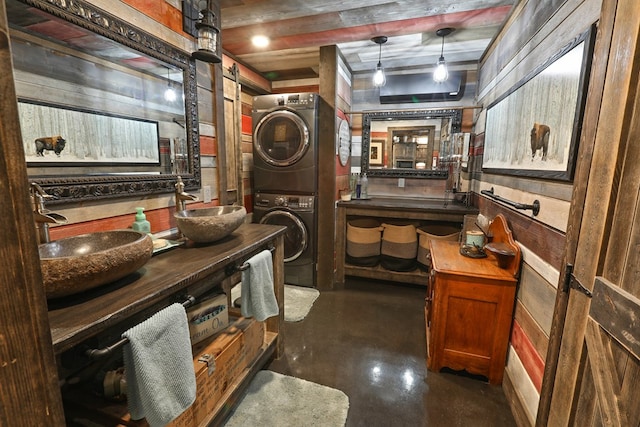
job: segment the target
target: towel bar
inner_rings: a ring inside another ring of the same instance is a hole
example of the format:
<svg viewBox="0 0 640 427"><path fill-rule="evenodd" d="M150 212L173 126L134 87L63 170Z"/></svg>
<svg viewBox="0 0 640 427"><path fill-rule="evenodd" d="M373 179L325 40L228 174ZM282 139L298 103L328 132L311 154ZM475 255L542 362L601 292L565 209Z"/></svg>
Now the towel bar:
<svg viewBox="0 0 640 427"><path fill-rule="evenodd" d="M237 271L245 271L249 269L250 268L250 264L246 262L242 263L244 264L238 265L229 265L226 270L227 277L228 276L230 276ZM275 250L275 247L269 247L268 249L272 254Z"/></svg>
<svg viewBox="0 0 640 427"><path fill-rule="evenodd" d="M490 190L481 190L481 194L488 196L493 199L500 201L514 207L515 208L521 210L532 210L533 215L537 216L540 210L540 203L538 200L534 200L533 204L524 204L512 201L500 196L494 194L494 190L492 186Z"/></svg>
<svg viewBox="0 0 640 427"><path fill-rule="evenodd" d="M85 351L85 355L91 359L98 360L110 355L116 350L122 347L130 341L126 338L123 338L111 345L100 349L89 349ZM185 308L193 304L196 300L196 298L190 295L187 295L187 299L181 303Z"/></svg>

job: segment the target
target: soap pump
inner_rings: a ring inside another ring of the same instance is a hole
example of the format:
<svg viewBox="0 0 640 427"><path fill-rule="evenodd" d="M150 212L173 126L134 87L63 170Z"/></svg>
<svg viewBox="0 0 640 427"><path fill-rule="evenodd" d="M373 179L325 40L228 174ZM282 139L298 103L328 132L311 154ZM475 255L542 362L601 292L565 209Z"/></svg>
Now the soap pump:
<svg viewBox="0 0 640 427"><path fill-rule="evenodd" d="M140 207L135 207L136 211L135 220L132 226L133 230L150 234L151 232L150 221L146 220L146 216L144 213L144 208Z"/></svg>

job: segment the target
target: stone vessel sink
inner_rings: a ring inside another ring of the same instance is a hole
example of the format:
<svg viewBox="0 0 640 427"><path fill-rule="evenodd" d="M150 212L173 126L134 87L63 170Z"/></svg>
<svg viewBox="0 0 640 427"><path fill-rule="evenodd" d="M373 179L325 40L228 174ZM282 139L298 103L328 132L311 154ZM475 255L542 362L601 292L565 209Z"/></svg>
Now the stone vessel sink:
<svg viewBox="0 0 640 427"><path fill-rule="evenodd" d="M151 237L145 233L132 230L115 230L111 231L97 232L70 237L39 245L39 252L42 274L47 298L58 298L82 292L120 279L134 272L140 268L151 258L153 251L153 245Z"/></svg>
<svg viewBox="0 0 640 427"><path fill-rule="evenodd" d="M178 228L187 238L195 242L205 243L217 241L229 235L243 223L246 215L246 209L242 206L216 206L218 207L186 210L176 213L175 216Z"/></svg>

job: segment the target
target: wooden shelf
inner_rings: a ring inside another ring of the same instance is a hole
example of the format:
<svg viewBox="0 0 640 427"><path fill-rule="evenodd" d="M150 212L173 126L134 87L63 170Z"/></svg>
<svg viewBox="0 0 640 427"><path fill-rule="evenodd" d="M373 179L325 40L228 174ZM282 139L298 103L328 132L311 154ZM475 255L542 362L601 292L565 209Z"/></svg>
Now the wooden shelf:
<svg viewBox="0 0 640 427"><path fill-rule="evenodd" d="M354 266L356 265L344 264L344 275L361 277L381 280L385 280L402 283L409 283L418 285L427 286L428 278L428 274L420 269L417 269L410 272L399 272L388 270L380 266L370 267Z"/></svg>
<svg viewBox="0 0 640 427"><path fill-rule="evenodd" d="M423 221L454 222L462 224L465 214L477 214L477 209L441 199L409 199L386 197L375 197L369 200L338 201L336 229L336 267L335 280L336 284L343 284L345 276L352 276L385 280L402 283L408 283L426 286L428 278L427 274L419 269L409 272L397 272L385 269L381 266L371 267L365 267L346 264L346 228L348 219L359 217L367 217L381 219L391 219Z"/></svg>

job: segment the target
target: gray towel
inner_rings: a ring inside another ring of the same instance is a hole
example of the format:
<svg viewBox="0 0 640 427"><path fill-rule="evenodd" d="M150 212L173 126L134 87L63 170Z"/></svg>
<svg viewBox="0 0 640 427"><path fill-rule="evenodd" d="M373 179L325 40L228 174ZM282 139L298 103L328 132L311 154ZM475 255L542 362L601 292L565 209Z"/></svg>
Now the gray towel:
<svg viewBox="0 0 640 427"><path fill-rule="evenodd" d="M241 299L241 312L244 317L254 317L257 321L262 321L279 313L278 304L274 292L272 256L270 251L264 250L247 261L249 268L242 272Z"/></svg>
<svg viewBox="0 0 640 427"><path fill-rule="evenodd" d="M128 405L132 419L136 420L145 417L151 427L164 426L177 417L194 402L196 395L196 383L186 311L182 305L176 303L157 313L147 320L126 331L122 336L128 339L129 343L124 346L123 352L128 393Z"/></svg>

